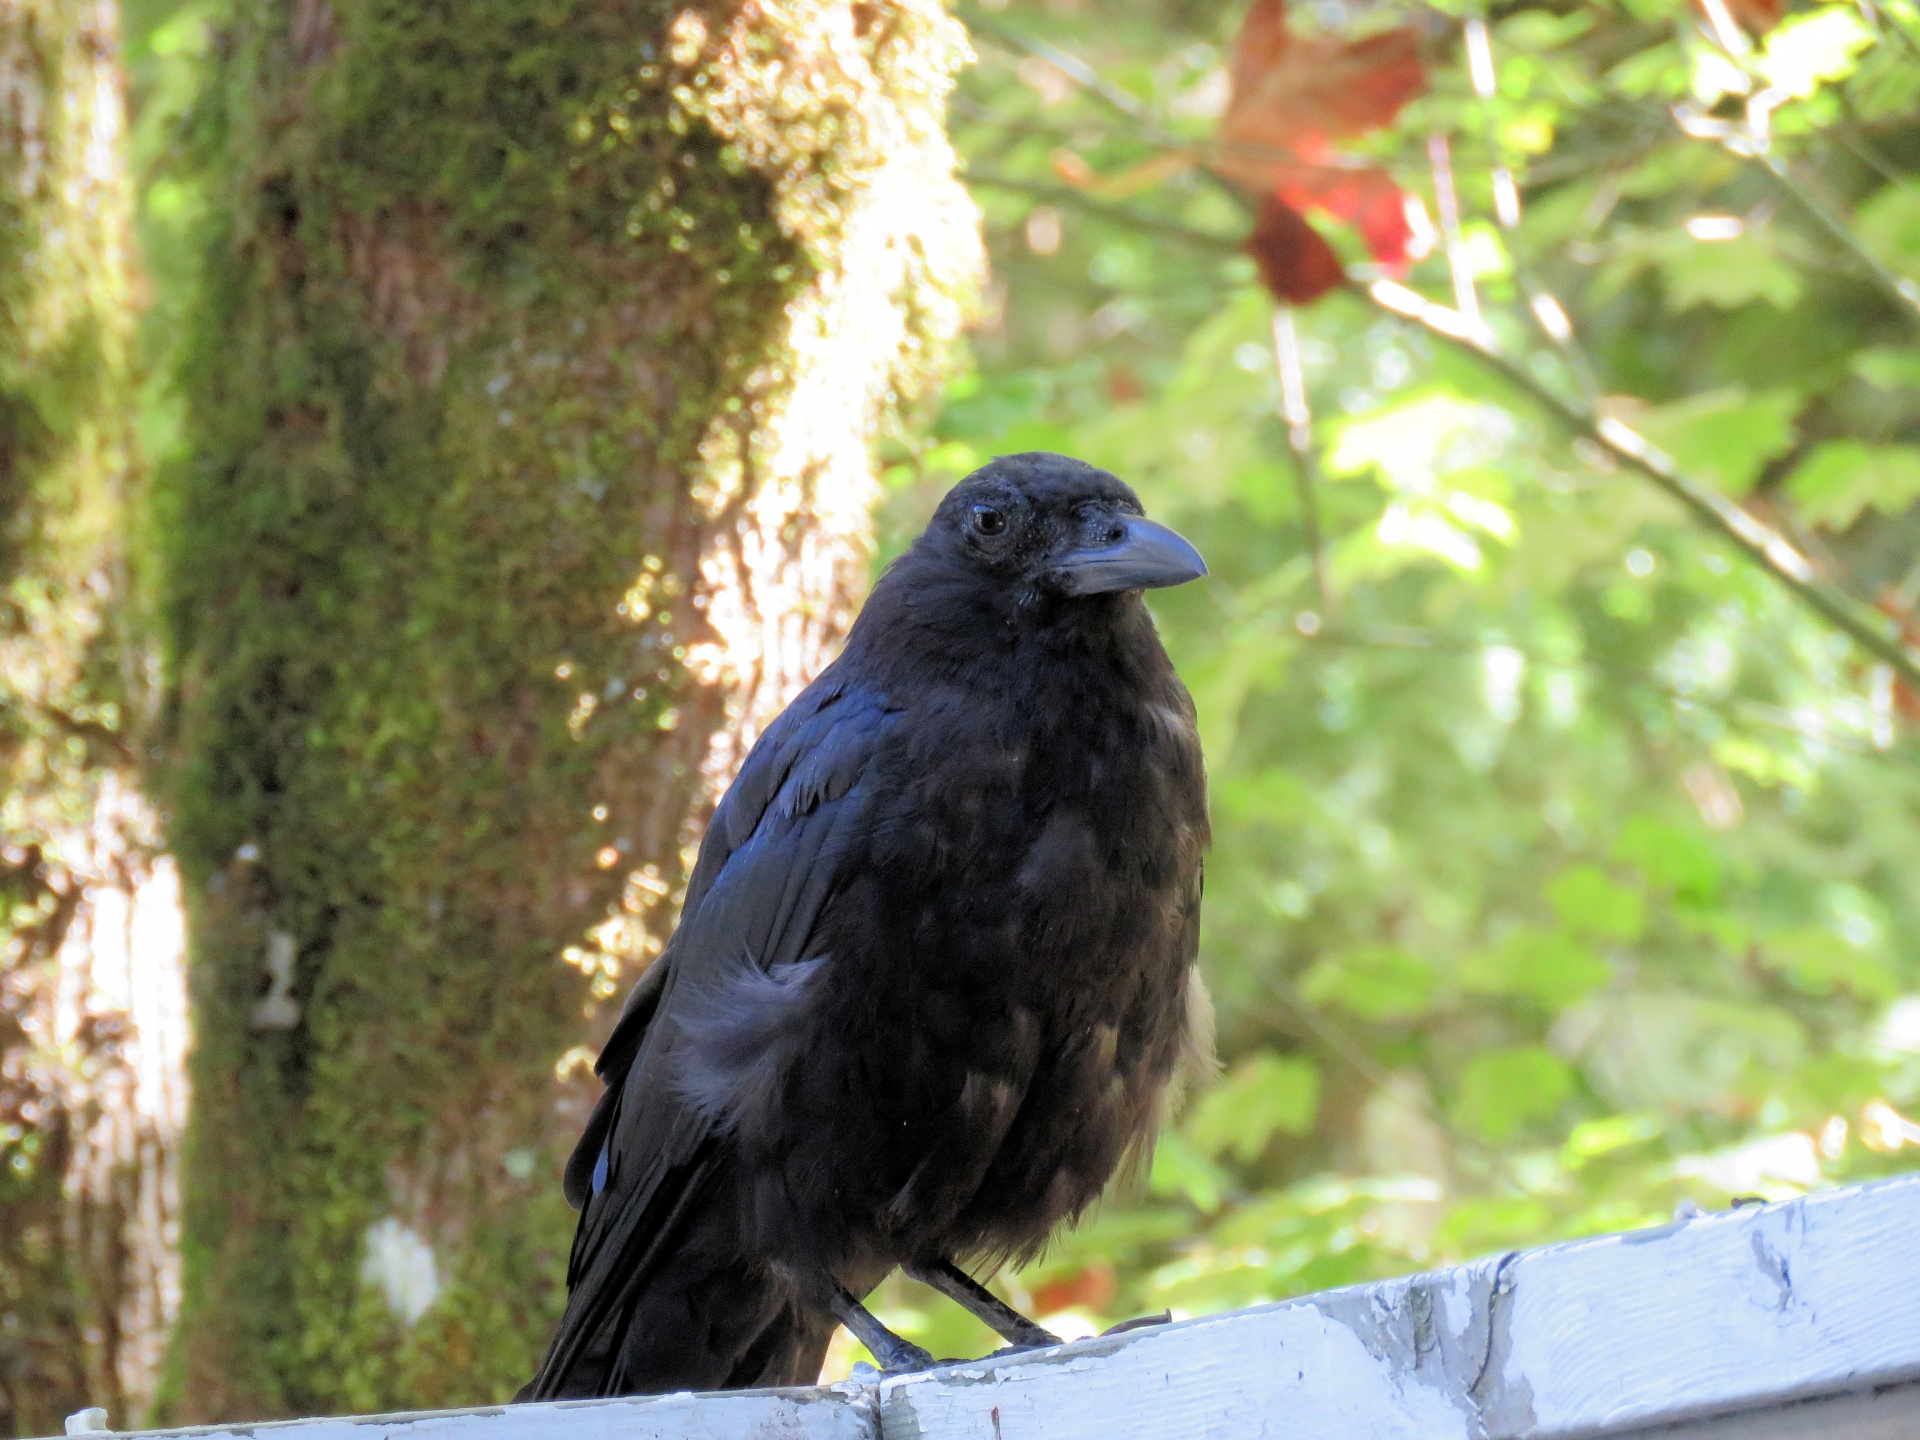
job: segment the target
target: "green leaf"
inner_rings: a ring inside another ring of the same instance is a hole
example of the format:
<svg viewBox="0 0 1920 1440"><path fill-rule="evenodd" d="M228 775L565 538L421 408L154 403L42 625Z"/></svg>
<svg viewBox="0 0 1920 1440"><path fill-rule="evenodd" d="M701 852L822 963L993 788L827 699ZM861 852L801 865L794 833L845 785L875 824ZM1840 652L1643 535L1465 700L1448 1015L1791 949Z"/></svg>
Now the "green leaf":
<svg viewBox="0 0 1920 1440"><path fill-rule="evenodd" d="M1577 940L1563 932L1524 929L1509 935L1495 948L1469 954L1459 964L1456 974L1461 987L1470 993L1522 997L1537 1001L1550 1008L1559 1009L1608 984L1613 974L1607 964Z"/></svg>
<svg viewBox="0 0 1920 1440"><path fill-rule="evenodd" d="M1215 1162L1197 1149L1176 1129L1161 1132L1157 1140L1149 1174L1149 1191L1158 1196L1184 1198L1201 1211L1210 1213L1220 1208L1227 1182L1225 1174Z"/></svg>
<svg viewBox="0 0 1920 1440"><path fill-rule="evenodd" d="M1726 494L1738 496L1750 489L1766 461L1790 449L1794 437L1793 420L1801 405L1798 395L1780 389L1751 395L1735 387L1701 394L1644 412L1634 425L1672 458L1685 474L1710 482Z"/></svg>
<svg viewBox="0 0 1920 1440"><path fill-rule="evenodd" d="M1878 347L1857 352L1852 359L1852 368L1862 379L1882 390L1920 389L1920 351L1888 347Z"/></svg>
<svg viewBox="0 0 1920 1440"><path fill-rule="evenodd" d="M1836 5L1786 19L1769 34L1765 47L1754 66L1773 88L1796 98L1810 97L1822 84L1842 80L1854 74L1859 54L1873 45L1873 34L1851 7Z"/></svg>
<svg viewBox="0 0 1920 1440"><path fill-rule="evenodd" d="M1394 492L1431 495L1440 476L1482 462L1498 453L1513 430L1511 418L1494 407L1434 388L1342 423L1324 462L1332 475L1357 475L1377 470L1384 484Z"/></svg>
<svg viewBox="0 0 1920 1440"><path fill-rule="evenodd" d="M1805 1106L1828 1113L1853 1111L1886 1093L1890 1077L1880 1062L1857 1055L1828 1054L1806 1061L1792 1076L1792 1088Z"/></svg>
<svg viewBox="0 0 1920 1440"><path fill-rule="evenodd" d="M1639 938L1645 928L1645 904L1639 893L1611 879L1595 867L1579 865L1564 872L1547 885L1546 897L1569 930L1578 935L1630 942Z"/></svg>
<svg viewBox="0 0 1920 1440"><path fill-rule="evenodd" d="M1821 443L1795 470L1787 483L1788 492L1809 522L1837 529L1849 527L1862 511L1870 507L1886 514L1899 513L1920 496L1920 446L1872 444L1854 440L1839 440Z"/></svg>
<svg viewBox="0 0 1920 1440"><path fill-rule="evenodd" d="M1814 927L1805 927L1765 938L1758 949L1759 962L1766 968L1786 976L1800 991L1825 997L1843 989L1865 1000L1890 1001L1898 991L1897 981L1881 956L1870 950L1856 946L1832 931Z"/></svg>
<svg viewBox="0 0 1920 1440"><path fill-rule="evenodd" d="M1580 1123L1569 1132L1563 1149L1568 1161L1575 1163L1589 1161L1656 1138L1661 1132L1660 1121L1648 1115L1616 1115Z"/></svg>
<svg viewBox="0 0 1920 1440"><path fill-rule="evenodd" d="M1777 256L1763 238L1748 232L1727 240L1701 241L1689 238L1665 251L1658 262L1667 304L1676 313L1704 304L1729 311L1762 299L1781 310L1791 309L1800 298L1804 287L1797 271Z"/></svg>
<svg viewBox="0 0 1920 1440"><path fill-rule="evenodd" d="M1317 962L1302 979L1302 993L1315 1005L1334 1005L1371 1020L1406 1019L1416 1017L1428 1008L1435 986L1435 976L1426 962L1402 949L1385 945L1365 947Z"/></svg>
<svg viewBox="0 0 1920 1440"><path fill-rule="evenodd" d="M1556 1042L1573 1048L1590 1083L1621 1110L1736 1110L1765 1076L1782 1073L1798 1065L1807 1053L1806 1037L1794 1014L1779 1006L1734 1003L1688 993L1624 989L1602 993L1565 1016L1556 1028Z"/></svg>
<svg viewBox="0 0 1920 1440"><path fill-rule="evenodd" d="M1911 275L1920 276L1920 193L1906 185L1888 184L1860 206L1855 215L1854 228L1861 241L1891 267Z"/></svg>
<svg viewBox="0 0 1920 1440"><path fill-rule="evenodd" d="M1718 897L1721 880L1720 862L1711 845L1698 834L1645 814L1628 819L1613 847L1613 856L1636 867L1649 884L1673 891L1678 896L1696 903L1709 903Z"/></svg>
<svg viewBox="0 0 1920 1440"><path fill-rule="evenodd" d="M1311 1130L1317 1110L1320 1077L1317 1066L1307 1058L1261 1051L1236 1063L1223 1080L1201 1098L1184 1130L1200 1152L1217 1157L1229 1150L1243 1164L1255 1161L1275 1134L1303 1135Z"/></svg>
<svg viewBox="0 0 1920 1440"><path fill-rule="evenodd" d="M1508 1139L1528 1123L1554 1114L1572 1090L1574 1078L1571 1068L1559 1057L1537 1045L1484 1053L1471 1060L1461 1077L1454 1108L1459 1120L1483 1137L1496 1142Z"/></svg>
<svg viewBox="0 0 1920 1440"><path fill-rule="evenodd" d="M1435 1234L1436 1240L1450 1249L1468 1254L1479 1254L1507 1248L1533 1237L1549 1227L1555 1218L1553 1210L1539 1199L1519 1196L1490 1196L1466 1199L1455 1205Z"/></svg>

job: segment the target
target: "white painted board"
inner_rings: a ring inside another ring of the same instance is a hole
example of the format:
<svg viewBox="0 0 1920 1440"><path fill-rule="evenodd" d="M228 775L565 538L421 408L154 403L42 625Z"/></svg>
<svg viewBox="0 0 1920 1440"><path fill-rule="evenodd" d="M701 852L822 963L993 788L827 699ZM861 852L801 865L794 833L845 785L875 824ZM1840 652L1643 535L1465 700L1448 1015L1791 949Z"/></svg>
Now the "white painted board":
<svg viewBox="0 0 1920 1440"><path fill-rule="evenodd" d="M681 1394L621 1400L573 1401L398 1414L246 1423L130 1433L154 1440L383 1440L609 1440L873 1440L877 1430L871 1393L841 1393L837 1387L780 1392L746 1392L712 1395Z"/></svg>
<svg viewBox="0 0 1920 1440"><path fill-rule="evenodd" d="M280 1440L757 1440L1257 1440L1571 1440L1598 1436L1674 1440L1920 1440L1920 1176L1693 1219L1654 1229L1490 1258L1467 1266L907 1377L800 1391L559 1404L155 1433Z"/></svg>

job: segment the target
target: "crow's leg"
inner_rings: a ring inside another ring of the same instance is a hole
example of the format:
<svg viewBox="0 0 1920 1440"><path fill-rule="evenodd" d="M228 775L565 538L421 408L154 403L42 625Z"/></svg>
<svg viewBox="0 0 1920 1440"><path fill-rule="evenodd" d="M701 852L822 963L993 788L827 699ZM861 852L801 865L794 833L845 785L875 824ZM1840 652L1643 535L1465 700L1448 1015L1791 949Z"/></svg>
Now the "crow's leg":
<svg viewBox="0 0 1920 1440"><path fill-rule="evenodd" d="M808 1273L786 1270L786 1277L806 1300L829 1313L872 1353L885 1373L903 1373L927 1369L937 1364L930 1352L891 1332L872 1313L832 1276L821 1272Z"/></svg>
<svg viewBox="0 0 1920 1440"><path fill-rule="evenodd" d="M1063 1343L1061 1339L1010 1307L949 1260L910 1264L903 1267L909 1276L934 1288L960 1304L1015 1347L1034 1348Z"/></svg>

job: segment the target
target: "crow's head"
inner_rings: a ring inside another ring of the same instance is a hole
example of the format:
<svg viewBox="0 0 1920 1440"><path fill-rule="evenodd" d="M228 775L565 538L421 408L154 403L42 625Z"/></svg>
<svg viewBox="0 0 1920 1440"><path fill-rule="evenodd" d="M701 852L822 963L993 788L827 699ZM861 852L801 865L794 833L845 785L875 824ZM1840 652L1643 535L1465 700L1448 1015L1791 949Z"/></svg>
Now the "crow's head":
<svg viewBox="0 0 1920 1440"><path fill-rule="evenodd" d="M1208 574L1199 551L1174 531L1145 518L1135 493L1114 475L1078 460L1042 451L999 457L955 486L943 500L919 545L999 579L1011 593L1079 597L1175 586Z"/></svg>

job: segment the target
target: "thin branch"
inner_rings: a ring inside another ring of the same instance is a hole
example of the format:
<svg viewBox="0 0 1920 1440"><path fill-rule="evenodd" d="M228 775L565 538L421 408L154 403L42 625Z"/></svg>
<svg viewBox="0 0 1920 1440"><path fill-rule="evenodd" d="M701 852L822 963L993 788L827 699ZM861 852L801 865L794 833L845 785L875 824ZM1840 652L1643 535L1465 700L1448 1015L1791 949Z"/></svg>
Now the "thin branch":
<svg viewBox="0 0 1920 1440"><path fill-rule="evenodd" d="M1312 417L1306 393L1304 373L1293 309L1283 304L1275 309L1272 322L1277 376L1280 383L1282 415L1288 427L1288 443L1293 456L1296 484L1322 621L1331 619L1334 612L1334 593L1318 498L1318 459L1312 436Z"/></svg>
<svg viewBox="0 0 1920 1440"><path fill-rule="evenodd" d="M988 32L1012 47L1044 61L1123 118L1136 125L1138 138L1163 150L1186 153L1192 148L1166 127L1151 112L1145 104L1129 92L1108 82L1086 61L1046 41L1030 35L973 6L963 4L956 7L955 12L969 28ZM1244 198L1235 186L1211 167L1199 163L1198 173L1245 206Z"/></svg>
<svg viewBox="0 0 1920 1440"><path fill-rule="evenodd" d="M1363 294L1380 309L1416 323L1449 346L1473 358L1528 396L1565 430L1600 447L1622 465L1654 483L1700 521L1855 641L1862 649L1891 666L1910 685L1920 686L1920 661L1868 611L1818 577L1809 561L1783 536L1722 495L1682 474L1670 459L1639 434L1616 420L1588 415L1570 405L1518 363L1492 349L1485 327L1474 327L1457 314L1391 282L1377 282Z"/></svg>
<svg viewBox="0 0 1920 1440"><path fill-rule="evenodd" d="M1823 200L1794 176L1782 158L1769 148L1749 157L1764 168L1781 190L1820 225L1907 315L1909 319L1920 322L1920 285L1890 269Z"/></svg>
<svg viewBox="0 0 1920 1440"><path fill-rule="evenodd" d="M1445 253L1453 285L1457 310L1474 324L1480 324L1480 311L1473 277L1467 259L1461 223L1462 219L1454 177L1449 144L1444 133L1436 131L1429 136L1427 148Z"/></svg>
<svg viewBox="0 0 1920 1440"><path fill-rule="evenodd" d="M1177 145L1178 141L1154 117L1143 102L1129 92L1105 80L1086 62L1040 38L1030 35L973 6L958 5L954 12L970 29L987 32L1014 48L1044 61L1119 114L1144 128L1156 142Z"/></svg>
<svg viewBox="0 0 1920 1440"><path fill-rule="evenodd" d="M1709 712L1737 717L1863 757L1920 769L1920 752L1887 752L1882 746L1863 744L1824 728L1813 729L1795 713L1736 693L1720 697L1685 691L1644 672L1632 681L1668 703L1689 703ZM1318 647L1390 650L1433 656L1442 660L1478 659L1488 646L1487 636L1384 625L1333 625L1311 637ZM1549 670L1583 670L1601 684L1608 678L1599 662L1585 653L1570 659L1506 638L1503 642L1522 652L1529 665ZM1874 669L1892 678L1891 667L1876 664Z"/></svg>
<svg viewBox="0 0 1920 1440"><path fill-rule="evenodd" d="M1892 30L1900 39L1912 59L1920 60L1920 44L1897 17L1884 12L1871 0L1856 0L1857 5L1878 37L1883 36L1886 30Z"/></svg>
<svg viewBox="0 0 1920 1440"><path fill-rule="evenodd" d="M969 170L962 175L966 182L1033 196L1051 203L1069 206L1115 223L1159 234L1224 255L1244 255L1244 241L1151 215L1089 195L1071 187L990 174Z"/></svg>

